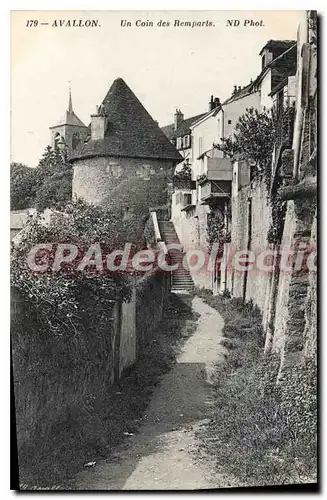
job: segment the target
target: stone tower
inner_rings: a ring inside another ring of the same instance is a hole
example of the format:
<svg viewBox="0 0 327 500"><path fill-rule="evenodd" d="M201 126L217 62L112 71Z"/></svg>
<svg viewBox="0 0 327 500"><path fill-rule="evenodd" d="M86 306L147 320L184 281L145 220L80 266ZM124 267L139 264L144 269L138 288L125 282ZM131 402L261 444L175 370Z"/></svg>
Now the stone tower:
<svg viewBox="0 0 327 500"><path fill-rule="evenodd" d="M73 183L73 197L82 199L88 203L98 205L105 204L117 184L133 178L137 178L149 186L161 178L171 179L175 165L183 159L132 91L122 79L118 78L113 83L101 104L91 116L91 132L88 140L84 142L69 156L74 168Z"/></svg>
<svg viewBox="0 0 327 500"><path fill-rule="evenodd" d="M72 102L71 89L69 89L69 97L68 108L64 115L56 125L50 127L51 135L51 146L55 147L56 145L60 147L63 143L67 145L69 152L74 150L86 139L89 134L89 129L78 117L73 110Z"/></svg>

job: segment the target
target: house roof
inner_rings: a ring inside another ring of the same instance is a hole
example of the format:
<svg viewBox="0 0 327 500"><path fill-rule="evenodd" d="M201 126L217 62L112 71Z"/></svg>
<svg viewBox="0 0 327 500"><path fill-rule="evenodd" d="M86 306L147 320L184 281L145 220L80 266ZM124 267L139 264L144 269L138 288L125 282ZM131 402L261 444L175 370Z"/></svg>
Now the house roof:
<svg viewBox="0 0 327 500"><path fill-rule="evenodd" d="M295 75L296 71L297 47L297 42L291 41L286 41L270 40L262 50L266 47L268 47L272 45L280 47L286 47L286 49L282 52L263 68L259 75L250 83L235 93L222 104L224 105L244 97L258 90L258 85L269 70L272 70L272 81L271 83L272 91L283 81L289 76Z"/></svg>
<svg viewBox="0 0 327 500"><path fill-rule="evenodd" d="M175 131L174 124L171 124L161 128L161 129L164 133L170 140L177 137L181 137L186 135L190 133L190 127L197 121L206 115L208 113L203 113L186 119L182 121L176 130Z"/></svg>
<svg viewBox="0 0 327 500"><path fill-rule="evenodd" d="M10 229L17 229L19 230L23 228L31 215L33 215L36 211L36 210L32 208L28 208L28 209L17 210L13 211L10 212Z"/></svg>
<svg viewBox="0 0 327 500"><path fill-rule="evenodd" d="M56 125L49 127L51 129L65 125L68 125L86 128L88 127L78 118L74 111L70 112L67 110L65 113L57 123Z"/></svg>
<svg viewBox="0 0 327 500"><path fill-rule="evenodd" d="M261 50L259 54L259 55L263 55L262 54L265 49L271 50L273 52L277 52L281 53L285 51L297 42L293 40L274 40L270 39Z"/></svg>
<svg viewBox="0 0 327 500"><path fill-rule="evenodd" d="M237 91L230 97L225 101L224 100L223 105L225 105L236 100L244 97L252 93L253 92L254 82L252 82L249 84Z"/></svg>
<svg viewBox="0 0 327 500"><path fill-rule="evenodd" d="M197 117L197 118L192 124L190 128L193 129L208 118L217 116L217 115L222 108L222 105L219 103L220 104L213 109Z"/></svg>
<svg viewBox="0 0 327 500"><path fill-rule="evenodd" d="M99 140L90 140L86 142L74 151L70 157L71 161L83 158L99 156L108 156L142 158L171 160L175 162L181 162L182 158L173 145L169 141L158 125L149 114L135 95L122 78L119 78L114 81L102 102L102 106L107 119L107 125L103 139Z"/></svg>

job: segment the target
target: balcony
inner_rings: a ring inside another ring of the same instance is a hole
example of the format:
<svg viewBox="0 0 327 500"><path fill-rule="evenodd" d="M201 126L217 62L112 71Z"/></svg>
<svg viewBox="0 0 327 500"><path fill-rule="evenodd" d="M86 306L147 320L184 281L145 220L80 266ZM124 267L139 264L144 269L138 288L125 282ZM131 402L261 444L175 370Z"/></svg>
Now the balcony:
<svg viewBox="0 0 327 500"><path fill-rule="evenodd" d="M197 182L201 187L201 195L200 197L202 204L207 204L231 197L231 185L233 176L231 160L226 158L207 158L206 166L207 168L207 173L202 175L197 178Z"/></svg>
<svg viewBox="0 0 327 500"><path fill-rule="evenodd" d="M232 169L232 163L230 159L226 158L207 158L205 166L206 170L206 173L202 175L197 178L197 182L201 185L208 181L232 181L233 172Z"/></svg>
<svg viewBox="0 0 327 500"><path fill-rule="evenodd" d="M209 204L214 202L214 201L218 202L221 200L225 200L231 197L231 181L211 181L209 180L201 184L201 193L200 197L202 204Z"/></svg>

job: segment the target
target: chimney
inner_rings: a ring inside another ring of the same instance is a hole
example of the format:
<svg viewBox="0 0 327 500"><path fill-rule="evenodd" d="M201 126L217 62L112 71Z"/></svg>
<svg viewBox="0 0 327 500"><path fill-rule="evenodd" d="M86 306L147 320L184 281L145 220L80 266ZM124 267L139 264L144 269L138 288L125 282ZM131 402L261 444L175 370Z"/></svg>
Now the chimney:
<svg viewBox="0 0 327 500"><path fill-rule="evenodd" d="M238 91L239 91L243 88L241 86L238 86Z"/></svg>
<svg viewBox="0 0 327 500"><path fill-rule="evenodd" d="M220 99L217 97L214 98L212 94L209 104L209 111L211 111L213 110L220 105Z"/></svg>
<svg viewBox="0 0 327 500"><path fill-rule="evenodd" d="M105 111L102 105L96 107L96 113L92 115L91 116L91 140L99 140L104 139L105 130L106 130L107 121Z"/></svg>
<svg viewBox="0 0 327 500"><path fill-rule="evenodd" d="M184 116L180 109L176 109L174 116L174 130L178 130L177 129L181 123L184 119Z"/></svg>
<svg viewBox="0 0 327 500"><path fill-rule="evenodd" d="M214 102L215 106L213 107L218 108L216 107L220 106L220 99L217 97L215 97Z"/></svg>
<svg viewBox="0 0 327 500"><path fill-rule="evenodd" d="M234 87L233 93L234 95L237 91L237 87L235 84Z"/></svg>

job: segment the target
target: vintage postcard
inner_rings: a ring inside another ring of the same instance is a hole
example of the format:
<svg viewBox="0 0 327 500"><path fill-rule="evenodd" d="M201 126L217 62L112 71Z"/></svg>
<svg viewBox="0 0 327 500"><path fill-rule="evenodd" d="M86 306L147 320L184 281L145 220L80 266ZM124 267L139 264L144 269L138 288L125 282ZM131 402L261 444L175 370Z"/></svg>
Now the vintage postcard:
<svg viewBox="0 0 327 500"><path fill-rule="evenodd" d="M11 150L10 183L12 411L12 487L23 490L176 491L238 489L244 487L299 485L302 489L317 487L317 173L318 17L316 11L11 11Z"/></svg>

